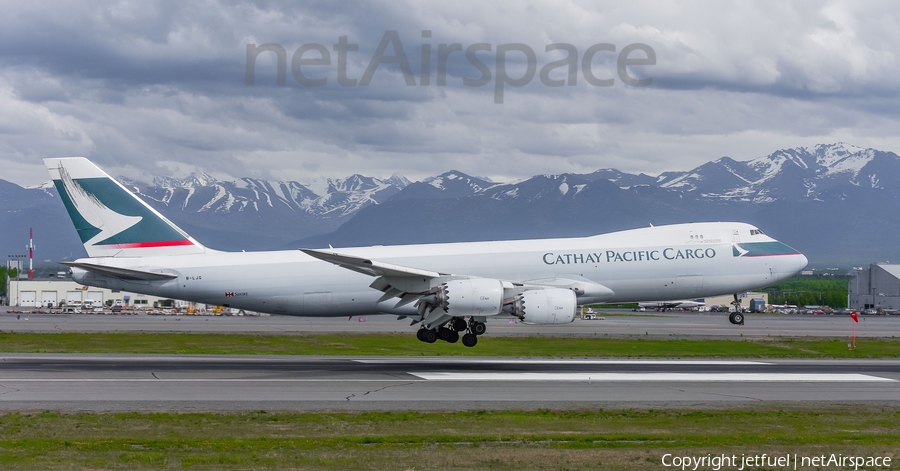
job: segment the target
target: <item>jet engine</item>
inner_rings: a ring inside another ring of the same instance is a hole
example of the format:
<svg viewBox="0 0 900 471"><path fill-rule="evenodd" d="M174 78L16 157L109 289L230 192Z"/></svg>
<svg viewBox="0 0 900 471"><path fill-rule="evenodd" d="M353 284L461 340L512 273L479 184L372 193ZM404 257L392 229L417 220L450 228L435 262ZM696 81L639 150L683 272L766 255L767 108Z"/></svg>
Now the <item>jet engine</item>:
<svg viewBox="0 0 900 471"><path fill-rule="evenodd" d="M574 320L577 306L576 295L571 289L549 288L541 289L526 290L511 303L505 306L505 310L518 317L526 324L559 324L570 323Z"/></svg>
<svg viewBox="0 0 900 471"><path fill-rule="evenodd" d="M504 288L501 280L476 278L474 279L465 279L451 280L443 283L437 292L422 299L423 302L444 310L447 315L455 317L476 316L493 316L499 314L502 308Z"/></svg>

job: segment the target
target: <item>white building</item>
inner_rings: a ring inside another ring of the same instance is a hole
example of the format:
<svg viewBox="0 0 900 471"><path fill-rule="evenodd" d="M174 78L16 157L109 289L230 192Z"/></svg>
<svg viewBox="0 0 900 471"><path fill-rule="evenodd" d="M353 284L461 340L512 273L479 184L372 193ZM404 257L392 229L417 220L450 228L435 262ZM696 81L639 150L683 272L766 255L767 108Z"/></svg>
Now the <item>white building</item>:
<svg viewBox="0 0 900 471"><path fill-rule="evenodd" d="M123 306L144 307L153 307L155 302L170 301L159 297L85 286L68 279L9 279L8 288L8 305L24 307L45 307L50 306L57 307L63 304L70 305L79 305L84 301L90 300L97 304L103 305L107 300L120 301Z"/></svg>

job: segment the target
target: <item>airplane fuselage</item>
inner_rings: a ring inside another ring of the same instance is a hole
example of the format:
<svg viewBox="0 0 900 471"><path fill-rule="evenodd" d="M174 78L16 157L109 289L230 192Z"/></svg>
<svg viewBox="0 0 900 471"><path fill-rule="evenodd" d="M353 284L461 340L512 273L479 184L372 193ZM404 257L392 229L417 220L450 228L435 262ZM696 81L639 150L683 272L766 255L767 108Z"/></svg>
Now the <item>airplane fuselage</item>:
<svg viewBox="0 0 900 471"><path fill-rule="evenodd" d="M696 223L645 228L580 238L341 248L340 253L408 267L424 267L440 273L462 273L475 277L521 281L557 278L583 280L604 286L614 293L603 302L657 301L737 293L772 284L797 274L808 262L803 255L744 223ZM370 287L373 277L357 273L310 256L298 250L263 252L222 252L206 249L205 253L173 256L103 257L78 260L124 268L157 271L178 276L167 280L128 280L73 268L73 279L83 284L268 313L302 316L344 316L380 313L409 314L416 312L410 304L395 309L396 299L377 302L383 293ZM579 305L597 301L579 297Z"/></svg>

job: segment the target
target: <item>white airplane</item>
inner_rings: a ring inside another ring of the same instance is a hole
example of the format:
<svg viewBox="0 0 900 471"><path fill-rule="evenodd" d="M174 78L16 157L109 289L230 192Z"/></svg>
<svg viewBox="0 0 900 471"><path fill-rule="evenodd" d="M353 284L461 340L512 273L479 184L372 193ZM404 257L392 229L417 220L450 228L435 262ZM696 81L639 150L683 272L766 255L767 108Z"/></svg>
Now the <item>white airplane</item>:
<svg viewBox="0 0 900 471"><path fill-rule="evenodd" d="M672 309L690 309L705 305L704 302L693 300L673 300L669 301L641 302L637 303L639 307L647 309L657 309L661 310Z"/></svg>
<svg viewBox="0 0 900 471"><path fill-rule="evenodd" d="M253 252L224 252L206 248L84 157L44 159L46 166L89 256L68 263L74 280L82 284L274 314L330 317L383 313L409 317L421 326L416 337L425 342L460 340L470 348L486 330L486 318L516 318L528 324L560 324L574 321L577 305L679 299L745 292L792 277L807 265L807 257L750 225L733 222L697 223L650 227L588 237L551 239ZM730 322L742 325L744 315L734 311Z"/></svg>

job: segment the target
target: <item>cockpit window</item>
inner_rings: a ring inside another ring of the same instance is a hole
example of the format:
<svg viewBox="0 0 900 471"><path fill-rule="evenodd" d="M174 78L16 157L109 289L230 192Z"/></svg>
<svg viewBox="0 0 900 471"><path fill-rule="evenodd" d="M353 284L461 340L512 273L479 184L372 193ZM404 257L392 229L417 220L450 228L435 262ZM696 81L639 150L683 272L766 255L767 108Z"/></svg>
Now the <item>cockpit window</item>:
<svg viewBox="0 0 900 471"><path fill-rule="evenodd" d="M751 229L750 231L750 235L764 235L763 231L762 231L758 229Z"/></svg>

